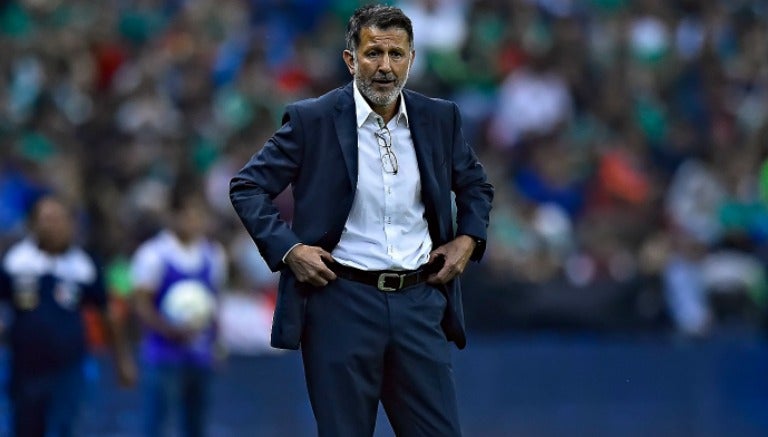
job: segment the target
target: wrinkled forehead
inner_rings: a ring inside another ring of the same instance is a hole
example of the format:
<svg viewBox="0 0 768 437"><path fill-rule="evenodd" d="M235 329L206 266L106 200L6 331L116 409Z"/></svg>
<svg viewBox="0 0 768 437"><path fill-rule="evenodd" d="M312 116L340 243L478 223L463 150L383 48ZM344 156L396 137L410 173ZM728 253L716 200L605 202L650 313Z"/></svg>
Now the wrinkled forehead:
<svg viewBox="0 0 768 437"><path fill-rule="evenodd" d="M384 28L372 25L361 28L359 49L374 47L384 47L397 48L408 51L412 50L409 39L409 35L405 29L395 26Z"/></svg>

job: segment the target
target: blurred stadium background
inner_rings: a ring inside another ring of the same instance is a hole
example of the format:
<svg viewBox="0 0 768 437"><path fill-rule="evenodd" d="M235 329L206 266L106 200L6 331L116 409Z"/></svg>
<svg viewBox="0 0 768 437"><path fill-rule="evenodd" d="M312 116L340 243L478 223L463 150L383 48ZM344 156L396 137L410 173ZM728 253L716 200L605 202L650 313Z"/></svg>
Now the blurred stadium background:
<svg viewBox="0 0 768 437"><path fill-rule="evenodd" d="M756 0L407 0L387 2L402 7L414 22L417 57L408 87L458 102L466 131L497 189L486 259L464 274L470 347L455 356L463 421L467 436L653 435L732 436L768 435L768 349L765 342L768 242L768 1ZM350 80L341 59L345 21L359 2L345 0L0 0L0 243L3 247L23 235L26 208L41 193L55 189L76 203L82 228L81 240L104 264L116 307L130 324L128 263L134 249L161 225L168 193L179 176L192 171L203 181L215 219L212 234L228 247L232 273L221 314L230 357L217 377L211 431L214 436L311 436L312 422L297 354L277 354L265 347L275 283L234 215L227 196L228 180L277 128L285 103L321 94ZM137 392L116 389L96 331L81 433L85 436L137 436ZM7 430L6 403L0 401L0 433ZM291 199L280 197L283 214L290 219ZM377 435L390 435L383 417Z"/></svg>

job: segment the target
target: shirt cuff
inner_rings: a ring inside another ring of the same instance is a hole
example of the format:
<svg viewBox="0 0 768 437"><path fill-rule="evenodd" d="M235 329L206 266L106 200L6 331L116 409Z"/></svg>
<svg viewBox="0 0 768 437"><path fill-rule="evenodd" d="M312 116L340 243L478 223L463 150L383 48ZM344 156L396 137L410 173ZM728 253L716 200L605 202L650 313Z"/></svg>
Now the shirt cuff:
<svg viewBox="0 0 768 437"><path fill-rule="evenodd" d="M282 259L281 259L284 264L286 263L286 259L287 257L293 249L302 244L304 243L296 243L283 255Z"/></svg>

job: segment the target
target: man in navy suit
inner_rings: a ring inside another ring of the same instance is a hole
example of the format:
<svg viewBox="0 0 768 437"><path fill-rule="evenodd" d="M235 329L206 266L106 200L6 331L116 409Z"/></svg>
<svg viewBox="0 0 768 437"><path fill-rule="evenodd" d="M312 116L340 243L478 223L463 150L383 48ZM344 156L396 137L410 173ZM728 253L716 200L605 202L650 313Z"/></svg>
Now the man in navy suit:
<svg viewBox="0 0 768 437"><path fill-rule="evenodd" d="M411 21L397 7L367 6L358 9L349 21L343 58L354 79L351 83L322 96L288 105L280 128L231 182L230 196L235 209L272 270L282 272L272 334L272 346L294 350L301 347L308 390L320 436L355 437L373 434L379 400L398 436L461 436L448 342L463 348L466 342L458 277L469 260L479 260L484 251L493 191L476 156L464 140L457 105L403 89L415 55ZM273 199L290 184L294 194L294 219L290 225L280 218Z"/></svg>

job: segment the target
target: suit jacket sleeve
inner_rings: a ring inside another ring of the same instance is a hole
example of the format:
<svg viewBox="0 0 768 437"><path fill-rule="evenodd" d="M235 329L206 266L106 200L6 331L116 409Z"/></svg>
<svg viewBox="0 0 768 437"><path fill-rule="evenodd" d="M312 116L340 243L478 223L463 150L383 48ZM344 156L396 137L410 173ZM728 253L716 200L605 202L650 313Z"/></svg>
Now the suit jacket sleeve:
<svg viewBox="0 0 768 437"><path fill-rule="evenodd" d="M461 127L462 123L460 113L457 106L453 103L453 124L454 128L452 179L457 211L456 222L456 234L472 236L477 243L470 259L476 262L482 258L486 246L487 230L494 191L493 187L488 181L484 168L464 138Z"/></svg>
<svg viewBox="0 0 768 437"><path fill-rule="evenodd" d="M289 105L283 118L283 125L266 143L260 152L253 156L243 169L230 181L230 199L238 215L272 271L279 271L283 266L282 258L290 248L301 242L285 220L281 218L272 200L294 181L299 171L303 157L303 135L298 114L295 107Z"/></svg>

